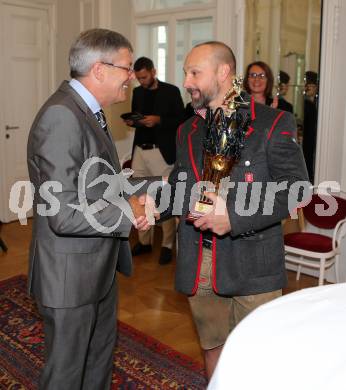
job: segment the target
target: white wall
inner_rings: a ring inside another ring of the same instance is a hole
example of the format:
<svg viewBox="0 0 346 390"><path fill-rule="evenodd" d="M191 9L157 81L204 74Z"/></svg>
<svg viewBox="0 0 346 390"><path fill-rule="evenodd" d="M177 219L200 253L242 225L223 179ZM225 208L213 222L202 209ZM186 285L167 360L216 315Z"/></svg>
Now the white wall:
<svg viewBox="0 0 346 390"><path fill-rule="evenodd" d="M340 183L342 191L346 192L346 123L345 119L346 95L345 51L346 43L346 0L329 0L324 2L322 33L321 64L319 109L317 149L316 161L316 183L327 180L334 180Z"/></svg>
<svg viewBox="0 0 346 390"><path fill-rule="evenodd" d="M320 81L320 89L317 145L316 156L315 183L316 185L324 181L335 181L340 184L341 194L342 198L346 196L346 80L345 63L346 57L345 53L346 41L346 0L326 0L323 5L322 26L322 35ZM340 274L342 283L346 281L346 242L344 241L341 247L341 251ZM327 280L334 281L334 273L331 269L327 274ZM330 235L330 232L320 232L324 234Z"/></svg>
<svg viewBox="0 0 346 390"><path fill-rule="evenodd" d="M57 26L56 49L56 87L58 87L62 81L69 78L68 54L71 45L81 31L80 14L80 0L57 0ZM94 26L87 27L100 27L112 29L124 35L131 41L131 2L127 0L90 0L94 7ZM124 122L120 118L120 114L130 110L130 105L132 92L128 90L128 101L115 105L106 110L107 118L111 128L113 137L116 142L119 142L118 149L120 158L124 154L131 148L133 131L122 123Z"/></svg>
<svg viewBox="0 0 346 390"><path fill-rule="evenodd" d="M122 103L113 105L111 108L106 111L108 120L112 130L112 134L115 141L118 153L120 159L132 149L132 143L134 132L135 131L124 124L120 117L122 113L131 111L131 107L132 89L129 88L127 93L128 99ZM100 14L100 27L106 27L114 30L120 33L130 40L133 45L132 28L132 11L131 2L127 0L120 0L114 1L109 2L110 8L110 13L111 17L107 25L103 25L102 14L102 10ZM102 6L102 0L100 0L100 9Z"/></svg>
<svg viewBox="0 0 346 390"><path fill-rule="evenodd" d="M56 49L56 78L57 86L59 86L62 81L70 78L69 75L68 54L71 45L78 35L80 31L79 5L79 1L75 0L57 0L57 26Z"/></svg>

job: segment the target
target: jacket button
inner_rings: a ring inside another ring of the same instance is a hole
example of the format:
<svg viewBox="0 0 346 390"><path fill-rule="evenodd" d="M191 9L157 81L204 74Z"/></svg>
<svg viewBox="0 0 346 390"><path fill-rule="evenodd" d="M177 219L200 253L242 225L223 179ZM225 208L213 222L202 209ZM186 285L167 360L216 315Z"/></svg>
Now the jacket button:
<svg viewBox="0 0 346 390"><path fill-rule="evenodd" d="M199 241L197 240L193 242L195 243L193 244L198 245L199 243Z"/></svg>

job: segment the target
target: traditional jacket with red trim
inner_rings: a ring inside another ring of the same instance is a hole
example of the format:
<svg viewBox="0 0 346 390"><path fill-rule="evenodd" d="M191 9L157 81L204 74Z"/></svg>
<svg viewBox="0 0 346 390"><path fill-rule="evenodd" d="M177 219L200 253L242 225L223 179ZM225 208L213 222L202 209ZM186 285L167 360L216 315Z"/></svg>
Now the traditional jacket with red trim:
<svg viewBox="0 0 346 390"><path fill-rule="evenodd" d="M293 183L308 180L304 159L300 147L296 141L296 126L292 114L252 102L251 107L252 121L246 135L245 145L239 162L234 166L229 179L235 186L229 190L227 198L227 208L233 230L224 236L213 236L213 287L216 292L223 295L247 295L271 291L282 288L286 282L286 275L284 263L284 248L281 221L289 215L288 206L288 190ZM176 274L176 289L189 295L197 291L202 254L202 235L193 225L184 221L189 209L191 189L202 177L203 141L206 134L206 127L203 118L195 116L186 121L177 131L177 160L169 180L173 190L169 209L161 215L164 218L170 215L181 215L178 234L179 240ZM252 190L254 195L249 197Z"/></svg>

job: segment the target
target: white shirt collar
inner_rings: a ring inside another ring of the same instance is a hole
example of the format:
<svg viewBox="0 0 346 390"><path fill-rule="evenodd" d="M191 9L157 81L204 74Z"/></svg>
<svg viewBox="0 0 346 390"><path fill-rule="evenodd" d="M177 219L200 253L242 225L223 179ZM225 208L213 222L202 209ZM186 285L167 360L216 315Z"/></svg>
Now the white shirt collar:
<svg viewBox="0 0 346 390"><path fill-rule="evenodd" d="M81 82L74 78L70 80L69 84L81 97L93 113L94 114L99 111L101 110L101 109L100 105L96 99L92 94Z"/></svg>

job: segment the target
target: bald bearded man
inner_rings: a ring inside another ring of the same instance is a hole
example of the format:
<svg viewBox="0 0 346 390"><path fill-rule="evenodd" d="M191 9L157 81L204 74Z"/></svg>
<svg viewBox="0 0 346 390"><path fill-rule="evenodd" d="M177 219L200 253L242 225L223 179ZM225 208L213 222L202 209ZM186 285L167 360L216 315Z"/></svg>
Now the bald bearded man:
<svg viewBox="0 0 346 390"><path fill-rule="evenodd" d="M203 169L204 141L207 133L205 117L206 108L214 111L223 104L225 95L232 87L236 69L236 61L232 50L225 44L213 41L197 45L188 54L184 64L185 78L184 86L191 95L195 115L181 126L177 135L177 162L168 179L176 198L180 195L181 181L186 179L186 187L181 214L178 234L179 244L176 273L176 289L189 296L189 301L204 353L207 374L210 378L228 334L248 313L260 305L281 295L281 289L286 285L286 275L284 263L284 246L280 221L288 216L288 189L293 182L307 180L307 173L301 150L295 139L296 127L292 114L258 104L245 93L243 97L249 104L240 114L249 116L251 125L242 129L245 139L240 159L235 165L228 179L235 185L229 191L226 201L214 194L208 194L214 202L213 210L208 214L197 219L193 224L185 220L190 207L190 195L194 185L202 179ZM257 210L247 214L248 200L238 189L246 184L251 190L254 182L262 182L262 188ZM287 188L274 194L272 202L273 211L269 216L264 207L265 192L269 181ZM161 220L177 213L174 206L179 203L172 195L169 209L161 214ZM223 208L223 212L214 208L217 200ZM179 191L176 185L180 182ZM242 211L239 204L244 206Z"/></svg>

